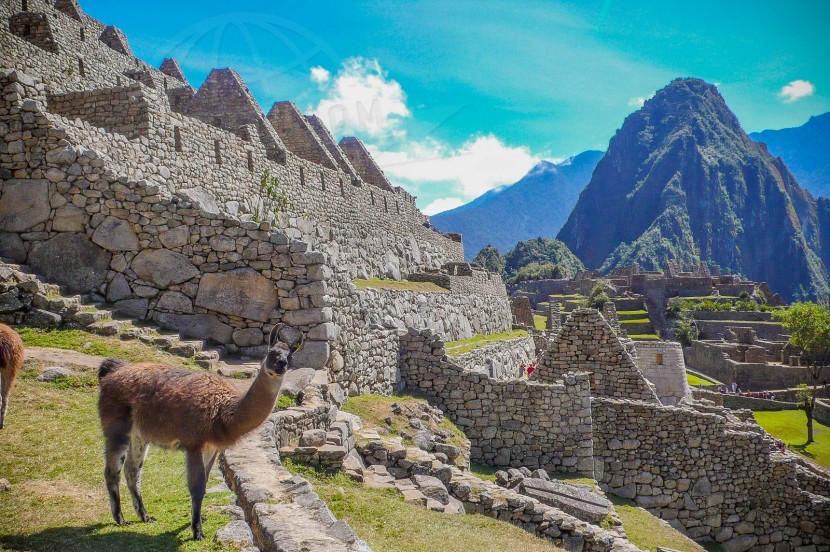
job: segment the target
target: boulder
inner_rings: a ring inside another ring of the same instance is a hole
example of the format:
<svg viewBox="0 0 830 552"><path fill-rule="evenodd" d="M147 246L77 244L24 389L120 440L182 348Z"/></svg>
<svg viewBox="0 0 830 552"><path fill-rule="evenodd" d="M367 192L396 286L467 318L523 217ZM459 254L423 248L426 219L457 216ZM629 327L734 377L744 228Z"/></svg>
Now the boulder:
<svg viewBox="0 0 830 552"><path fill-rule="evenodd" d="M185 314L189 314L193 312L193 305L191 299L183 293L174 291L168 291L163 294L156 305L155 309L170 311ZM258 330L259 332L261 337L261 331Z"/></svg>
<svg viewBox="0 0 830 552"><path fill-rule="evenodd" d="M42 309L32 308L24 315L24 322L28 325L38 327L56 327L60 325L62 320L60 315Z"/></svg>
<svg viewBox="0 0 830 552"><path fill-rule="evenodd" d="M299 350L291 356L291 367L309 367L319 369L325 367L330 355L330 347L328 342L324 341L316 341L307 339Z"/></svg>
<svg viewBox="0 0 830 552"><path fill-rule="evenodd" d="M322 429L312 429L301 432L298 447L320 447L326 443L326 431Z"/></svg>
<svg viewBox="0 0 830 552"><path fill-rule="evenodd" d="M18 297L16 288L1 294L0 295L0 313L8 313L17 311L23 309L25 305L23 303Z"/></svg>
<svg viewBox="0 0 830 552"><path fill-rule="evenodd" d="M242 347L248 347L260 345L263 341L263 334L261 329L255 328L245 328L235 331L233 334L233 340L236 345Z"/></svg>
<svg viewBox="0 0 830 552"><path fill-rule="evenodd" d="M190 235L189 227L182 225L173 228L161 234L159 238L164 247L170 249L183 246L189 243Z"/></svg>
<svg viewBox="0 0 830 552"><path fill-rule="evenodd" d="M180 284L199 275L199 271L183 254L161 249L142 250L131 262L131 269L143 280L154 283L161 288L166 288L172 284Z"/></svg>
<svg viewBox="0 0 830 552"><path fill-rule="evenodd" d="M134 318L142 319L146 316L149 305L149 299L125 299L115 303L115 307L118 312L126 316Z"/></svg>
<svg viewBox="0 0 830 552"><path fill-rule="evenodd" d="M176 193L176 196L190 202L195 209L201 210L210 215L219 215L221 211L214 197L206 191L198 189L188 189L186 190L181 190Z"/></svg>
<svg viewBox="0 0 830 552"><path fill-rule="evenodd" d="M10 232L22 232L49 219L51 207L49 200L49 180L23 180L13 179L5 181L0 198L0 230Z"/></svg>
<svg viewBox="0 0 830 552"><path fill-rule="evenodd" d="M54 380L74 376L75 372L69 368L57 366L52 366L45 369L38 375L37 380L43 382L53 381Z"/></svg>
<svg viewBox="0 0 830 552"><path fill-rule="evenodd" d="M113 303L125 299L131 295L131 288L126 278L121 274L117 274L110 283L107 289L107 293L106 297L108 301Z"/></svg>
<svg viewBox="0 0 830 552"><path fill-rule="evenodd" d="M195 302L197 306L223 313L264 322L267 321L278 304L278 293L274 282L249 268L243 268L226 272L205 274L202 278L198 290Z"/></svg>
<svg viewBox="0 0 830 552"><path fill-rule="evenodd" d="M191 315L183 314L175 314L157 312L153 314L153 319L161 325L179 331L183 336L187 337L203 339L210 339L216 342L224 344L231 343L233 331L232 327L219 321L216 316L208 314L195 314Z"/></svg>
<svg viewBox="0 0 830 552"><path fill-rule="evenodd" d="M139 249L139 240L128 221L111 216L107 216L98 226L95 230L92 236L92 241L110 251L135 251Z"/></svg>
<svg viewBox="0 0 830 552"><path fill-rule="evenodd" d="M87 221L85 212L72 204L66 204L56 209L55 215L52 221L52 230L60 232L82 232L86 227Z"/></svg>
<svg viewBox="0 0 830 552"><path fill-rule="evenodd" d="M445 486L438 478L421 474L417 474L412 477L413 482L427 498L431 498L445 505L449 503L449 494Z"/></svg>
<svg viewBox="0 0 830 552"><path fill-rule="evenodd" d="M111 257L110 253L98 246L81 234L57 234L47 241L34 243L32 250L29 255L28 263L37 273L43 276L48 280L66 286L71 293L83 293L94 290L104 282Z"/></svg>
<svg viewBox="0 0 830 552"><path fill-rule="evenodd" d="M25 248L23 241L17 233L0 233L0 257L4 257L19 263L25 263L28 254Z"/></svg>

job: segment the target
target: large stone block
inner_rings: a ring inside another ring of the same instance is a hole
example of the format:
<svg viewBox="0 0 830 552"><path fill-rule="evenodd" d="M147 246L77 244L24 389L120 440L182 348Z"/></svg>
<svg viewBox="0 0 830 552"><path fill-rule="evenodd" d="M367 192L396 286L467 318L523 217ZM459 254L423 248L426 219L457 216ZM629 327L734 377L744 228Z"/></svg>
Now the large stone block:
<svg viewBox="0 0 830 552"><path fill-rule="evenodd" d="M131 295L132 291L126 278L121 274L117 274L110 283L107 289L107 301L114 302L125 299Z"/></svg>
<svg viewBox="0 0 830 552"><path fill-rule="evenodd" d="M160 288L165 288L172 284L182 283L199 275L199 271L184 255L170 251L158 249L144 250L135 257L131 264L132 270L143 280L157 284Z"/></svg>
<svg viewBox="0 0 830 552"><path fill-rule="evenodd" d="M50 214L49 191L49 180L21 180L13 179L5 182L0 197L0 230L10 232L21 232L48 220Z"/></svg>
<svg viewBox="0 0 830 552"><path fill-rule="evenodd" d="M330 348L328 342L324 341L315 341L307 339L299 350L292 356L291 363L291 367L308 367L318 369L324 368L329 358L330 352Z"/></svg>
<svg viewBox="0 0 830 552"><path fill-rule="evenodd" d="M126 316L134 318L142 319L146 316L149 304L149 299L125 299L115 303L115 307L118 311L120 313Z"/></svg>
<svg viewBox="0 0 830 552"><path fill-rule="evenodd" d="M128 221L114 217L108 215L99 225L95 230L92 237L93 242L111 251L134 251L139 249L139 240Z"/></svg>
<svg viewBox="0 0 830 552"><path fill-rule="evenodd" d="M26 261L27 256L27 252L22 240L18 234L14 233L0 233L0 257L5 257L17 262L22 263Z"/></svg>
<svg viewBox="0 0 830 552"><path fill-rule="evenodd" d="M208 314L202 314L184 315L156 312L153 316L154 320L161 325L178 331L185 337L204 339L210 339L216 342L225 344L232 342L233 328L230 326L221 322L216 316Z"/></svg>
<svg viewBox="0 0 830 552"><path fill-rule="evenodd" d="M185 314L189 314L193 312L193 307L191 299L182 293L173 291L170 291L163 294L156 305L155 309L170 311Z"/></svg>
<svg viewBox="0 0 830 552"><path fill-rule="evenodd" d="M200 283L196 299L196 305L208 309L253 320L266 321L277 306L278 302L278 294L275 283L253 270L245 268L221 273L210 273L203 276Z"/></svg>
<svg viewBox="0 0 830 552"><path fill-rule="evenodd" d="M83 232L87 223L86 216L83 210L71 204L66 204L56 209L56 212L52 222L52 230L60 232Z"/></svg>
<svg viewBox="0 0 830 552"><path fill-rule="evenodd" d="M110 253L93 243L85 237L79 234L60 234L46 241L35 243L29 257L28 262L36 272L42 275L49 281L64 285L73 293L79 293L91 291L104 282L111 257Z"/></svg>
<svg viewBox="0 0 830 552"><path fill-rule="evenodd" d="M193 207L212 215L219 215L221 211L215 198L209 193L205 191L197 189L188 189L186 190L181 190L176 193L177 196L191 203Z"/></svg>

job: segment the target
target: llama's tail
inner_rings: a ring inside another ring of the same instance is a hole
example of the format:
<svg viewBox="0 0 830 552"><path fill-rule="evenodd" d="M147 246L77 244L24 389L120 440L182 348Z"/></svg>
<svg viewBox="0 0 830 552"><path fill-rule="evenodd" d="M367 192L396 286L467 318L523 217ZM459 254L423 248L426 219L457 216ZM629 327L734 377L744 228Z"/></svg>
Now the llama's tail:
<svg viewBox="0 0 830 552"><path fill-rule="evenodd" d="M99 368L98 375L99 381L111 373L115 372L119 368L129 363L120 359L110 358L103 360Z"/></svg>

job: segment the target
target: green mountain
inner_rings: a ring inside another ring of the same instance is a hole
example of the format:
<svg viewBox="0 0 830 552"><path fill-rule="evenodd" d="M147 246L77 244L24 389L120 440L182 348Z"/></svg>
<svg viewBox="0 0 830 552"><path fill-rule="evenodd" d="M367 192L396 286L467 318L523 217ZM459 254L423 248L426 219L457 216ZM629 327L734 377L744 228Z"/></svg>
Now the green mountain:
<svg viewBox="0 0 830 552"><path fill-rule="evenodd" d="M518 242L516 246L503 256L491 245L486 246L478 254L472 262L493 272L500 272L507 282L526 280L570 277L585 268L581 261L560 241L548 238L539 238Z"/></svg>
<svg viewBox="0 0 830 552"><path fill-rule="evenodd" d="M757 281L766 281L789 300L803 288L824 297L828 290L827 262L830 258L830 235L821 231L830 228L830 209L821 209L810 194L800 187L781 159L772 157L764 145L750 140L716 88L698 79L677 79L661 90L639 110L626 118L558 236L587 266L607 272L617 266L638 262L645 269L662 269L670 258L689 264L701 261L720 266L723 271L741 273Z"/></svg>

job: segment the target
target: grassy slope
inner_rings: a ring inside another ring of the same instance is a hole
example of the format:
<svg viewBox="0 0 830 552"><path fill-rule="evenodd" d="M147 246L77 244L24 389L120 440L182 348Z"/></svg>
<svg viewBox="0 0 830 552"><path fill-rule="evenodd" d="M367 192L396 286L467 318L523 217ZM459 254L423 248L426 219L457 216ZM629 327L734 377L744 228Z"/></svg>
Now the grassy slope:
<svg viewBox="0 0 830 552"><path fill-rule="evenodd" d="M138 523L122 528L112 523L103 481L103 446L96 406L98 392L90 370L73 380L45 383L35 381L32 364L28 363L13 392L7 426L0 434L0 474L13 484L11 492L0 493L0 547L38 551L59 551L116 550L122 551L169 550L232 550L211 541L214 532L229 521L226 515L207 511L211 505L233 503L233 494L228 492L208 494L202 512L208 517L204 528L209 539L198 543L190 540L189 518L190 502L185 480L183 454L151 448L143 475L143 493L148 510L158 521L152 524ZM137 521L126 488L122 482L122 507L128 521ZM212 477L209 486L220 482Z"/></svg>
<svg viewBox="0 0 830 552"><path fill-rule="evenodd" d="M609 495L622 522L627 535L630 541L641 549L656 552L658 546L666 547L683 552L703 552L703 548L695 542L656 518L643 508L637 507L633 501Z"/></svg>
<svg viewBox="0 0 830 552"><path fill-rule="evenodd" d="M396 552L404 550L408 552L467 552L477 550L519 550L529 552L555 551L560 550L548 542L538 538L516 526L481 515L451 515L431 511L423 507L406 504L396 491L389 489L369 489L341 474L331 475L308 468L286 463L288 468L310 480L319 496L324 500L339 519L345 519L360 537L364 539L375 552Z"/></svg>
<svg viewBox="0 0 830 552"><path fill-rule="evenodd" d="M370 279L357 279L353 281L358 289L372 288L377 289L405 290L421 292L448 292L448 290L432 282L416 282L392 280L387 280L376 278Z"/></svg>
<svg viewBox="0 0 830 552"><path fill-rule="evenodd" d="M690 386L705 385L712 385L716 383L708 379L703 378L691 373L687 372L686 375L687 382Z"/></svg>
<svg viewBox="0 0 830 552"><path fill-rule="evenodd" d="M784 441L789 448L811 459L822 466L830 468L830 427L820 424L814 420L814 436L815 442L805 447L807 438L806 417L805 413L800 410L785 411L773 412L762 411L754 412L755 419L765 430L773 436Z"/></svg>
<svg viewBox="0 0 830 552"><path fill-rule="evenodd" d="M476 335L468 339L446 343L446 354L451 357L459 356L470 351L501 341L527 336L528 332L521 330L515 330L483 335Z"/></svg>
<svg viewBox="0 0 830 552"><path fill-rule="evenodd" d="M547 325L547 316L534 314L533 316L535 329L541 331L546 329Z"/></svg>

